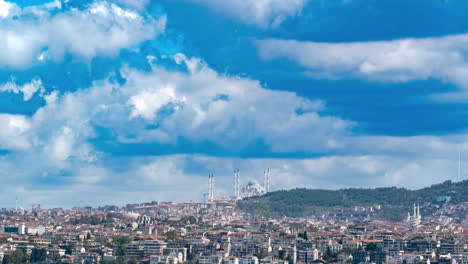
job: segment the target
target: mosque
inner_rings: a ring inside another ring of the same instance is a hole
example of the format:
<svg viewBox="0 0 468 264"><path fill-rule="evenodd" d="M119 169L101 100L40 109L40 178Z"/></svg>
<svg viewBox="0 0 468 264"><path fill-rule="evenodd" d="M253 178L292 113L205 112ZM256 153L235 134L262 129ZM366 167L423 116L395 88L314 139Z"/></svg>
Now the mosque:
<svg viewBox="0 0 468 264"><path fill-rule="evenodd" d="M270 173L269 169L264 171L263 180L263 186L256 181L249 181L246 185L241 188L240 183L240 176L239 169L234 170L234 194L231 199L239 200L250 197L263 195L269 192L270 186ZM215 198L214 191L214 178L211 173L208 178L208 191L207 195L208 197L208 202L212 202L220 198Z"/></svg>
<svg viewBox="0 0 468 264"><path fill-rule="evenodd" d="M408 214L407 220L408 224L414 227L417 227L421 225L421 220L422 218L420 212L420 208L419 203L416 207L416 204L414 204L413 209L413 215L411 216L409 211Z"/></svg>

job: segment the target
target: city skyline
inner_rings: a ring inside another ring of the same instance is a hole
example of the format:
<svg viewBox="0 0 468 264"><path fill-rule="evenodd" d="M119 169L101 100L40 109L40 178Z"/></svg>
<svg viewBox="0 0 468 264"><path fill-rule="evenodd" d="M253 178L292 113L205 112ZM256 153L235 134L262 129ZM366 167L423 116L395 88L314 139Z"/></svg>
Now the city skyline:
<svg viewBox="0 0 468 264"><path fill-rule="evenodd" d="M14 207L16 196L25 207L39 203L49 207L115 204L149 201L200 201L207 190L207 176L213 173L219 195L233 195L233 171L239 168L242 186L253 180L264 185L264 171L269 168L271 191L300 187L328 189L393 186L417 189L448 180L458 181L467 179L464 166L468 151L468 105L466 101L468 93L468 22L463 11L468 9L468 4L460 1L325 1L303 0L286 1L146 0L88 0L84 1L0 0L0 206Z"/></svg>

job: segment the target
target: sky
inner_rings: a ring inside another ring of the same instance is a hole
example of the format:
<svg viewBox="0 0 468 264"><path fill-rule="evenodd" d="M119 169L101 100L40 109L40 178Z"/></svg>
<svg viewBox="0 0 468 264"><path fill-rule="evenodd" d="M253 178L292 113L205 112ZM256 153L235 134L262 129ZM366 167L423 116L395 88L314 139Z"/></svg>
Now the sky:
<svg viewBox="0 0 468 264"><path fill-rule="evenodd" d="M332 189L394 186L415 189L450 180L466 179L463 167L468 151L468 40L467 0L241 0L237 1L193 0L0 0L0 181L0 207L13 207L17 196L20 207L29 208L32 203L50 207L117 204L151 201L201 201L207 190L208 174L215 174L215 196L226 197L233 194L233 170L240 168L241 185L254 180L262 183L264 170L270 168L271 191L300 187Z"/></svg>

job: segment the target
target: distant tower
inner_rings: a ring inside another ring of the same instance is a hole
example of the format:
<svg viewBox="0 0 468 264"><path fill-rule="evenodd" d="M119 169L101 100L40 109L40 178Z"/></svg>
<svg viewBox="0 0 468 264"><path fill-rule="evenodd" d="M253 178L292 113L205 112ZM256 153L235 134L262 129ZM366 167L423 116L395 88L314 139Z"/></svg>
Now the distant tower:
<svg viewBox="0 0 468 264"><path fill-rule="evenodd" d="M411 217L409 213L408 214L408 218L407 220L410 225L414 227L416 227L420 226L422 217L421 218L419 202L417 206L416 205L414 202L413 209L413 214Z"/></svg>
<svg viewBox="0 0 468 264"><path fill-rule="evenodd" d="M417 219L421 220L420 210L420 206L418 202L417 211Z"/></svg>
<svg viewBox="0 0 468 264"><path fill-rule="evenodd" d="M296 241L293 248L293 250L292 263L295 264L296 264L297 260L297 248Z"/></svg>
<svg viewBox="0 0 468 264"><path fill-rule="evenodd" d="M214 177L212 173L211 175L211 202L213 202L215 198L214 197L214 188L215 190L214 181Z"/></svg>
<svg viewBox="0 0 468 264"><path fill-rule="evenodd" d="M234 171L234 179L233 177L234 181L234 191L233 196L235 199L237 192L237 181L236 168Z"/></svg>
<svg viewBox="0 0 468 264"><path fill-rule="evenodd" d="M211 174L209 174L208 177L208 202L210 202L211 196Z"/></svg>
<svg viewBox="0 0 468 264"><path fill-rule="evenodd" d="M458 168L457 181L460 181L461 179L461 152L459 147L458 150Z"/></svg>
<svg viewBox="0 0 468 264"><path fill-rule="evenodd" d="M234 197L235 199L239 199L240 197L240 192L239 175L239 169L235 169L234 172Z"/></svg>
<svg viewBox="0 0 468 264"><path fill-rule="evenodd" d="M234 172L234 198L237 200L241 199L240 198L240 174L239 169L235 169Z"/></svg>
<svg viewBox="0 0 468 264"><path fill-rule="evenodd" d="M264 192L265 194L269 192L270 183L269 174L269 169L268 169L264 171Z"/></svg>
<svg viewBox="0 0 468 264"><path fill-rule="evenodd" d="M214 178L212 174L209 175L208 184L208 202L213 202L214 200Z"/></svg>

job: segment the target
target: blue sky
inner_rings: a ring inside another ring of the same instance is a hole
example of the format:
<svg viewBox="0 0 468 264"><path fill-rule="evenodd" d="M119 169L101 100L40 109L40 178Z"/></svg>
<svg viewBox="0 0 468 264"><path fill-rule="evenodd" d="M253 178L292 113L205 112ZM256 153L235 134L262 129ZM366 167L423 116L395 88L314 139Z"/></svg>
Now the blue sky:
<svg viewBox="0 0 468 264"><path fill-rule="evenodd" d="M156 200L200 200L206 191L206 175L214 173L216 181L216 196L232 195L232 171L240 167L242 183L252 180L261 181L263 169L270 168L273 190L301 187L320 188L395 186L418 188L457 177L458 150L463 157L467 149L468 105L468 23L464 10L468 9L466 1L444 0L370 0L255 0L233 1L201 0L96 0L16 1L0 0L0 177L3 183L0 188L0 206L13 206L16 195L25 208L36 202L48 206L61 206L109 204Z"/></svg>

